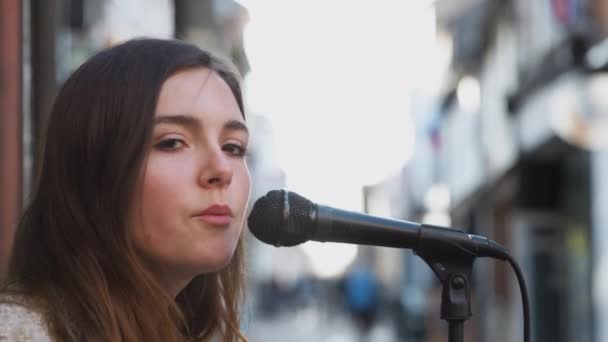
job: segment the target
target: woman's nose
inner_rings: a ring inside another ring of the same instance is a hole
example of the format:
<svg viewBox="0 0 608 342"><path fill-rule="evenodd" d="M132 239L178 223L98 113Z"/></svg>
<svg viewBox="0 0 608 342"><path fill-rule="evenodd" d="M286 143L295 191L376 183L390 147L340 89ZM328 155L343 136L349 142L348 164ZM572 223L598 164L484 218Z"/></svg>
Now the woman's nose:
<svg viewBox="0 0 608 342"><path fill-rule="evenodd" d="M202 163L200 181L204 187L219 187L229 185L232 179L233 171L228 156L226 156L222 150L210 152L206 159L206 162Z"/></svg>

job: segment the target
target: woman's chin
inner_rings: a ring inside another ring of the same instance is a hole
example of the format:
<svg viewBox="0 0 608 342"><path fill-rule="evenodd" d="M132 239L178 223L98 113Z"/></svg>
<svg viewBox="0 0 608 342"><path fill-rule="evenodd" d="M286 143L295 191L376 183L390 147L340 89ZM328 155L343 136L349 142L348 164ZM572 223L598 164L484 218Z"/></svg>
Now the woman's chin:
<svg viewBox="0 0 608 342"><path fill-rule="evenodd" d="M221 270L228 266L232 260L234 253L234 248L230 248L225 250L219 251L211 256L209 255L202 256L193 262L196 266L201 272L199 273L207 273L216 272Z"/></svg>

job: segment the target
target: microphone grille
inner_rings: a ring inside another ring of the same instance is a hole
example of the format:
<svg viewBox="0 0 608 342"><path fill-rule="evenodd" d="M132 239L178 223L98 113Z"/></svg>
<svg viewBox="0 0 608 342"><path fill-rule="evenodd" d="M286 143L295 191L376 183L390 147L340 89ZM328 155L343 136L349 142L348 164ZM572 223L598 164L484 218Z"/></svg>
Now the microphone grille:
<svg viewBox="0 0 608 342"><path fill-rule="evenodd" d="M295 246L308 240L306 225L311 222L311 214L314 207L314 203L307 199L295 193L284 190L273 190L261 197L256 201L248 218L248 225L252 234L257 238L263 242L277 246Z"/></svg>

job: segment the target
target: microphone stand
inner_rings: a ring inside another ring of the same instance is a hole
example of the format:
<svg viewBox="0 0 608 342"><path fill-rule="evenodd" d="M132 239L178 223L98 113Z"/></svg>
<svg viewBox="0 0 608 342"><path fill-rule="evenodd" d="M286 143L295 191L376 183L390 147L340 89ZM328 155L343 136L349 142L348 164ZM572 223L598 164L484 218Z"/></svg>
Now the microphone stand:
<svg viewBox="0 0 608 342"><path fill-rule="evenodd" d="M472 316L470 301L470 279L474 258L464 258L460 260L449 260L439 261L421 257L431 268L442 283L441 319L447 321L449 325L449 329L448 342L463 342L464 326L464 322Z"/></svg>
<svg viewBox="0 0 608 342"><path fill-rule="evenodd" d="M421 244L415 250L415 254L422 258L430 267L442 283L441 319L447 321L449 325L448 338L448 342L463 342L464 328L465 321L472 317L470 301L470 278L472 271L473 263L476 258L474 254L455 245L447 241L440 241L434 240Z"/></svg>

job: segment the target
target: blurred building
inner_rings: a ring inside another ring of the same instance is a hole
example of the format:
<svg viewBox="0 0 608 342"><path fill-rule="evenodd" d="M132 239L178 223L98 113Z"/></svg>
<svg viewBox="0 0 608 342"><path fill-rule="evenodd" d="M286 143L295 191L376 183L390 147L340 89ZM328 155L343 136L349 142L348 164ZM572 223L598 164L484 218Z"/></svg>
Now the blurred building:
<svg viewBox="0 0 608 342"><path fill-rule="evenodd" d="M608 339L605 323L608 318L607 288L603 283L607 259L603 247L606 241L606 196L608 188L602 178L606 169L608 138L605 72L608 60L606 46L608 15L606 1L562 0L544 1L441 0L435 1L438 37L450 42L452 56L441 92L435 97L419 97L416 113L418 126L417 154L404 171L401 190L408 194L407 205L391 213L407 219L439 219L440 223L488 237L505 245L523 268L527 279L532 311L532 335L534 341L604 341ZM473 275L473 317L466 325L468 334L477 341L519 341L522 335L522 307L515 276L507 265L497 261L481 259L476 262ZM404 306L415 306L421 290L433 295L438 283L428 280L428 271L412 267L419 263L404 255ZM429 205L429 198L439 198L437 188L447 193L448 205L443 216ZM438 319L438 308L432 309L437 314L427 319ZM429 300L425 307L439 304ZM382 185L371 188L380 191Z"/></svg>
<svg viewBox="0 0 608 342"><path fill-rule="evenodd" d="M21 209L22 191L22 114L22 77L21 70L22 62L21 39L22 11L20 1L1 0L0 5L0 57L0 109L0 275L4 273L14 230L14 226L17 221Z"/></svg>

